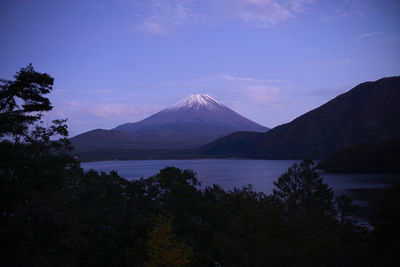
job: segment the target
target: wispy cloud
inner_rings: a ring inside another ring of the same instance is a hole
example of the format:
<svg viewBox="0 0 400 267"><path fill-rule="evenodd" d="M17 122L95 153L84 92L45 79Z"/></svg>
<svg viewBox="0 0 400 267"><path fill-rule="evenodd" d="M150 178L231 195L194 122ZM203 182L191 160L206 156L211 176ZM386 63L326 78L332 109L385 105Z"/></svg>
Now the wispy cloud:
<svg viewBox="0 0 400 267"><path fill-rule="evenodd" d="M237 1L238 5L238 9L236 10L236 14L232 14L243 21L251 25L259 27L267 27L275 25L280 22L290 17L291 13L289 9L285 7L281 4L276 1L268 0L247 0L243 1Z"/></svg>
<svg viewBox="0 0 400 267"><path fill-rule="evenodd" d="M226 80L237 81L254 82L282 82L282 80L263 79L259 79L247 77L240 77L232 76L228 74L223 74L225 75L221 75L222 78Z"/></svg>
<svg viewBox="0 0 400 267"><path fill-rule="evenodd" d="M112 90L108 89L94 89L93 92L101 94L112 94L113 92Z"/></svg>
<svg viewBox="0 0 400 267"><path fill-rule="evenodd" d="M125 98L101 98L103 99L89 100L78 100L66 101L60 108L61 110L65 109L73 113L76 113L90 115L100 118L108 119L116 121L123 119L127 121L136 120L142 118L143 116L151 114L151 113L159 110L160 106L156 105L142 104L137 104L123 103L122 101L128 100Z"/></svg>
<svg viewBox="0 0 400 267"><path fill-rule="evenodd" d="M258 27L269 27L274 26L302 11L308 6L314 2L314 0L226 0L222 1L210 0L148 0L142 1L138 0L136 4L142 11L139 28L153 34L165 34L172 30L185 25L195 24L212 25L219 25L234 22L239 22Z"/></svg>
<svg viewBox="0 0 400 267"><path fill-rule="evenodd" d="M195 24L200 23L201 17L193 12L190 4L194 1L174 0L147 0L143 2L139 1L137 2L141 2L141 6L144 10L143 20L139 26L141 29L146 31L150 33L164 35L173 29L182 25L191 24Z"/></svg>
<svg viewBox="0 0 400 267"><path fill-rule="evenodd" d="M352 64L352 60L347 58L343 59L339 59L327 61L325 63L328 65L345 65Z"/></svg>
<svg viewBox="0 0 400 267"><path fill-rule="evenodd" d="M153 21L146 21L141 25L142 29L146 31L154 34L158 34L163 35L167 33L167 31L164 27L164 26L157 22Z"/></svg>
<svg viewBox="0 0 400 267"><path fill-rule="evenodd" d="M54 109L46 115L49 119L68 118L68 124L71 131L71 136L96 128L110 129L120 124L130 122L135 122L143 119L159 111L166 106L155 103L150 103L150 101L134 101L134 100L121 97L110 98L102 98L81 100L81 99L58 101L57 105L54 105Z"/></svg>
<svg viewBox="0 0 400 267"><path fill-rule="evenodd" d="M369 32L371 33L366 33L360 34L355 37L359 38L368 38L377 36L381 36L384 34L381 32Z"/></svg>
<svg viewBox="0 0 400 267"><path fill-rule="evenodd" d="M320 13L320 21L330 21L340 19L345 19L353 17L364 17L367 10L371 8L373 1L357 0L338 0L334 1L327 1L325 2L327 8L325 12Z"/></svg>
<svg viewBox="0 0 400 267"><path fill-rule="evenodd" d="M129 123L133 118L139 118L145 115L150 114L156 110L148 106L135 105L131 105L116 103L108 103L110 104L96 105L98 104L91 105L86 108L89 113L99 118L115 120L125 119Z"/></svg>
<svg viewBox="0 0 400 267"><path fill-rule="evenodd" d="M247 86L245 89L245 93L253 102L266 103L274 102L276 99L279 93L279 88L277 87L265 85L259 85L255 86Z"/></svg>
<svg viewBox="0 0 400 267"><path fill-rule="evenodd" d="M348 65L353 63L351 59L347 58L339 58L337 59L332 59L320 61L314 62L310 64L315 65L326 65L330 66L341 65Z"/></svg>
<svg viewBox="0 0 400 267"><path fill-rule="evenodd" d="M302 11L310 4L314 3L314 0L289 0L289 3L292 10L297 11Z"/></svg>

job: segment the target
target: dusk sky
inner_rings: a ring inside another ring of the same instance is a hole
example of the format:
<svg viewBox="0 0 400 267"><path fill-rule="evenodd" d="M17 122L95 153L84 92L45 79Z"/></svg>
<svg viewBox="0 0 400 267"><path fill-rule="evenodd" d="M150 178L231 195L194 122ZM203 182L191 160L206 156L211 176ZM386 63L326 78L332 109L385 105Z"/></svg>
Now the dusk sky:
<svg viewBox="0 0 400 267"><path fill-rule="evenodd" d="M32 62L37 71L48 73L55 78L54 89L50 96L54 110L49 118L67 118L71 136L96 128L110 129L122 123L138 121L194 93L206 93L237 112L258 123L271 128L290 121L304 113L347 91L359 83L379 79L383 77L400 75L400 0L108 0L0 0L0 77L10 79L21 68Z"/></svg>

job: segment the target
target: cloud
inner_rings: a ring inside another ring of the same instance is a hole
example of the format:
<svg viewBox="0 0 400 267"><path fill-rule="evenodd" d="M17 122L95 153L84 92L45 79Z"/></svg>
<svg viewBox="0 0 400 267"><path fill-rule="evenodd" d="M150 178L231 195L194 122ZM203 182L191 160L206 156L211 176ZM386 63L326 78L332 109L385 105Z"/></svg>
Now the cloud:
<svg viewBox="0 0 400 267"><path fill-rule="evenodd" d="M268 0L243 0L238 2L239 9L235 15L243 21L251 25L262 27L267 27L275 25L279 22L284 20L290 17L291 13L289 9L280 4L276 1Z"/></svg>
<svg viewBox="0 0 400 267"><path fill-rule="evenodd" d="M103 99L89 100L79 100L65 101L56 106L55 111L59 115L73 119L78 117L81 121L83 117L87 118L94 117L111 121L126 121L124 122L136 121L162 109L159 105L145 104L137 104L123 103L127 98L101 98Z"/></svg>
<svg viewBox="0 0 400 267"><path fill-rule="evenodd" d="M46 118L49 120L60 118L68 118L68 123L71 136L90 130L98 128L109 129L121 124L129 122L135 122L143 119L161 110L164 106L147 101L137 102L137 100L134 104L132 99L125 99L116 97L118 98L107 98L88 100L60 100L54 107L54 109L46 114Z"/></svg>
<svg viewBox="0 0 400 267"><path fill-rule="evenodd" d="M84 116L92 115L98 118L106 119L114 121L118 121L122 119L129 121L134 121L161 109L159 106L150 105L136 104L135 105L122 103L120 98L113 99L109 98L104 99L75 101L68 101L62 106L59 109L60 113L62 110L63 112L80 114Z"/></svg>
<svg viewBox="0 0 400 267"><path fill-rule="evenodd" d="M142 116L145 114L149 114L153 109L146 106L136 105L131 105L115 103L109 103L111 104L95 105L87 107L87 111L91 114L99 118L114 120L118 120L122 118L126 119L126 120L131 122L132 118L137 118Z"/></svg>
<svg viewBox="0 0 400 267"><path fill-rule="evenodd" d="M278 93L279 95L279 90L277 87L265 85L259 85L257 86L247 86L245 89L245 93L253 102L266 103L274 102L276 100Z"/></svg>
<svg viewBox="0 0 400 267"><path fill-rule="evenodd" d="M289 1L290 7L291 9L298 12L304 11L304 10L307 6L308 5L314 3L314 0L291 0Z"/></svg>
<svg viewBox="0 0 400 267"><path fill-rule="evenodd" d="M173 0L146 0L147 4L142 5L145 9L144 19L138 27L150 33L155 34L164 35L175 28L182 25L191 24L196 24L200 22L200 17L193 13L191 8L187 5L193 1Z"/></svg>
<svg viewBox="0 0 400 267"><path fill-rule="evenodd" d="M153 21L146 21L142 23L141 28L147 32L155 34L164 35L168 32L167 31L160 23Z"/></svg>
<svg viewBox="0 0 400 267"><path fill-rule="evenodd" d="M325 63L328 65L345 65L352 64L352 63L351 59L346 58L344 59L340 59L328 61Z"/></svg>
<svg viewBox="0 0 400 267"><path fill-rule="evenodd" d="M380 36L384 34L381 32L369 32L371 33L366 33L360 34L355 37L360 38L368 38L378 36Z"/></svg>
<svg viewBox="0 0 400 267"><path fill-rule="evenodd" d="M165 34L178 28L187 25L199 24L211 26L238 22L257 27L269 27L274 26L298 13L303 11L306 7L314 2L314 0L226 0L222 1L218 0L139 0L134 4L136 6L135 10L141 10L141 20L139 28L153 34Z"/></svg>
<svg viewBox="0 0 400 267"><path fill-rule="evenodd" d="M237 81L257 82L280 82L283 80L274 80L262 79L258 79L246 77L240 77L232 76L228 74L221 75L221 77L226 80Z"/></svg>
<svg viewBox="0 0 400 267"><path fill-rule="evenodd" d="M105 89L94 89L93 92L103 94L112 94L113 92L113 90Z"/></svg>
<svg viewBox="0 0 400 267"><path fill-rule="evenodd" d="M353 63L351 59L347 58L341 58L343 59L338 58L340 59L333 59L322 61L314 62L311 64L316 65L327 65L331 66L338 65L348 65Z"/></svg>

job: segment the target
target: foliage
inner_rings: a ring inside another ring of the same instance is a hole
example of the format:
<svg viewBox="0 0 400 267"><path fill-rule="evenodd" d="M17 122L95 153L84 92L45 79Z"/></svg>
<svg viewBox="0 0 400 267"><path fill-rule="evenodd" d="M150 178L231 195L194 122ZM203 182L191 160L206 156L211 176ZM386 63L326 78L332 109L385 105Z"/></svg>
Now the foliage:
<svg viewBox="0 0 400 267"><path fill-rule="evenodd" d="M51 89L52 77L35 72L32 66L20 70L14 82L2 82L0 118L6 127L1 127L0 158L0 261L3 266L145 266L267 266L315 266L390 265L391 261L398 263L395 252L398 247L398 211L398 189L389 194L372 221L375 231L369 234L359 230L351 220L352 203L348 198L340 197L335 201L332 190L323 182L310 161L305 161L293 166L276 181L273 195L254 192L251 185L227 191L217 185L202 187L193 171L167 167L152 177L129 181L122 178L115 172L108 173L93 171L83 172L78 162L69 156L69 144L65 138L68 134L65 121L59 120L47 128L40 125L40 114L32 115L29 111L44 112L52 106L43 96ZM7 122L13 115L15 124ZM22 99L28 104L21 104L18 99Z"/></svg>
<svg viewBox="0 0 400 267"><path fill-rule="evenodd" d="M179 242L175 240L175 236L172 230L172 219L157 218L158 219L154 227L149 234L148 247L149 245L149 262L145 265L150 267L159 266L185 266L189 263L190 259L192 253L190 248L188 248L185 242Z"/></svg>
<svg viewBox="0 0 400 267"><path fill-rule="evenodd" d="M356 221L352 218L358 206L353 204L353 203L352 199L348 196L344 194L342 194L338 197L336 197L337 209L338 212L340 216L340 223L345 224L354 224Z"/></svg>
<svg viewBox="0 0 400 267"><path fill-rule="evenodd" d="M375 143L359 144L345 147L331 154L325 159L318 163L318 168L331 172L343 172L370 173L374 172L379 173L400 173L400 138L393 138L391 139Z"/></svg>
<svg viewBox="0 0 400 267"><path fill-rule="evenodd" d="M311 160L305 160L299 164L295 164L284 174L280 176L274 184L277 188L273 190L274 195L285 204L287 215L290 218L297 216L299 214L304 214L308 216L334 216L336 212L334 208L334 193L316 172Z"/></svg>
<svg viewBox="0 0 400 267"><path fill-rule="evenodd" d="M29 125L36 121L40 120L43 111L48 111L52 109L49 99L43 96L51 92L54 79L44 72L44 74L36 72L31 63L27 67L23 68L14 76L15 80L11 81L3 79L0 80L0 125L1 123L0 137L9 134L14 135L25 134Z"/></svg>
<svg viewBox="0 0 400 267"><path fill-rule="evenodd" d="M71 150L69 142L66 138L68 135L66 120L54 120L52 125L46 128L37 122L42 118L44 112L52 109L49 99L44 96L51 91L54 79L47 74L36 72L31 64L26 67L21 69L15 76L15 81L1 80L0 91L0 122L1 126L0 131L0 176L21 180L28 175L33 174L38 175L38 172L44 171L43 167L46 166L46 175L49 175L49 171L58 172L58 170L76 168L78 163L66 153ZM53 140L55 136L62 137L57 140Z"/></svg>
<svg viewBox="0 0 400 267"><path fill-rule="evenodd" d="M398 252L400 251L400 232L399 228L400 222L400 214L399 210L400 202L400 184L387 189L380 202L377 209L371 217L371 223L374 227L373 235L371 239L369 248L371 254L378 254L380 257L374 257L373 261L376 266L400 266L400 256Z"/></svg>

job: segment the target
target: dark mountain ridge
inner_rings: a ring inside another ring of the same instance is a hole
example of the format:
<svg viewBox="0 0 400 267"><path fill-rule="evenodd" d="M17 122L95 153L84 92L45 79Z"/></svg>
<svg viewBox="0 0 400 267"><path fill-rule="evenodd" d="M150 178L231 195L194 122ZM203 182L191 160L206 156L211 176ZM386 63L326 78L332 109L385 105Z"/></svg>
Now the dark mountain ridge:
<svg viewBox="0 0 400 267"><path fill-rule="evenodd" d="M319 162L317 168L330 172L349 173L355 172L356 173L400 173L400 137L399 139L383 141L377 143L359 144L345 147L331 154L325 159Z"/></svg>
<svg viewBox="0 0 400 267"><path fill-rule="evenodd" d="M95 129L79 135L70 139L74 147L79 149L80 151L84 151L95 150L103 148L105 144L116 149L119 148L131 148L138 140L134 136L118 131L109 130L101 129Z"/></svg>
<svg viewBox="0 0 400 267"><path fill-rule="evenodd" d="M261 158L288 159L310 158L319 159L345 146L366 143L372 143L395 138L400 136L400 77L394 77L384 78L374 82L368 82L358 85L349 91L340 95L323 105L297 118L291 122L276 127L266 133L254 134L234 133L208 144L202 148L202 153L217 156L243 156ZM246 147L242 144L250 144Z"/></svg>

